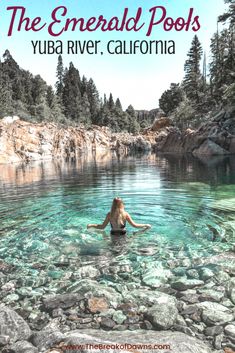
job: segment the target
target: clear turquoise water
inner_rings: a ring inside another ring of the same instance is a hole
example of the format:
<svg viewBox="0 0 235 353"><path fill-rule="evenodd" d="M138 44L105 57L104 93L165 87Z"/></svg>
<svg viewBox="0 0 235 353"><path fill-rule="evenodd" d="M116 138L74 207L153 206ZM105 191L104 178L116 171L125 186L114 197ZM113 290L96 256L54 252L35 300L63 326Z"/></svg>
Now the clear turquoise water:
<svg viewBox="0 0 235 353"><path fill-rule="evenodd" d="M0 256L5 262L14 264L17 275L23 278L46 276L52 277L54 289L59 284L59 280L69 280L71 273L88 264L100 269L102 274L113 264L127 264L138 273L147 263L156 264L162 268L169 268L169 260L179 266L181 261L204 259L233 249L235 241L235 159L214 160L209 163L183 157L164 156L160 157L152 156L118 158L105 155L100 157L82 158L76 162L52 162L36 163L24 166L1 166L0 187ZM88 223L101 223L111 206L112 198L118 196L123 198L127 210L137 222L152 224L152 229L144 233L135 234L134 229L128 226L128 238L111 239L108 226L105 233L85 229ZM97 279L103 279L104 275Z"/></svg>

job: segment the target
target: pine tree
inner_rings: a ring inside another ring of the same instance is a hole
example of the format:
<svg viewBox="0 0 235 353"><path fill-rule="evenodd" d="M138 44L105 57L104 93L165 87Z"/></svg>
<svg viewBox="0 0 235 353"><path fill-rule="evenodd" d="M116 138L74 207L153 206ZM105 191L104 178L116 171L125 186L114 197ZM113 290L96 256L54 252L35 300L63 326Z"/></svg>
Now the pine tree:
<svg viewBox="0 0 235 353"><path fill-rule="evenodd" d="M108 107L111 112L113 110L115 105L114 106L114 102L113 97L111 92L109 98L108 103Z"/></svg>
<svg viewBox="0 0 235 353"><path fill-rule="evenodd" d="M87 84L87 94L88 100L90 104L90 107L91 119L93 123L97 123L97 119L100 108L100 103L99 94L94 82L92 79L90 79Z"/></svg>
<svg viewBox="0 0 235 353"><path fill-rule="evenodd" d="M88 82L85 76L83 75L81 83L81 93L82 97L86 92L87 94L87 90Z"/></svg>
<svg viewBox="0 0 235 353"><path fill-rule="evenodd" d="M203 63L203 89L205 92L207 85L207 61L206 52L204 52Z"/></svg>
<svg viewBox="0 0 235 353"><path fill-rule="evenodd" d="M227 4L229 5L228 9L223 15L219 16L219 20L220 22L224 22L229 21L231 25L232 24L235 24L235 4L234 0L225 0L225 4Z"/></svg>
<svg viewBox="0 0 235 353"><path fill-rule="evenodd" d="M127 109L126 110L126 111L131 117L136 118L136 113L132 105L129 105Z"/></svg>
<svg viewBox="0 0 235 353"><path fill-rule="evenodd" d="M48 86L46 94L46 100L49 107L50 108L52 108L55 96L53 90L52 86Z"/></svg>
<svg viewBox="0 0 235 353"><path fill-rule="evenodd" d="M159 100L159 106L167 115L173 113L173 112L179 105L182 101L184 96L184 93L180 85L180 84L171 83L170 88L163 93Z"/></svg>
<svg viewBox="0 0 235 353"><path fill-rule="evenodd" d="M4 63L3 61L3 66L4 74L8 76L11 83L12 91L12 99L15 100L23 100L23 96L22 77L22 73L19 66L13 58L9 51L7 49L3 55Z"/></svg>
<svg viewBox="0 0 235 353"><path fill-rule="evenodd" d="M123 111L121 103L119 98L118 97L115 103L115 107L117 111L118 110Z"/></svg>
<svg viewBox="0 0 235 353"><path fill-rule="evenodd" d="M58 61L56 72L56 76L58 80L57 79L56 86L56 93L60 99L62 98L63 88L63 86L64 70L62 56L60 55L59 54Z"/></svg>
<svg viewBox="0 0 235 353"><path fill-rule="evenodd" d="M9 77L8 76L4 71L2 63L0 63L0 113L1 117L2 117L6 115L12 115L13 113L12 108L13 104L12 93L12 89Z"/></svg>
<svg viewBox="0 0 235 353"><path fill-rule="evenodd" d="M62 99L64 108L65 116L69 119L75 120L77 122L82 122L82 100L80 88L81 88L81 84L79 72L74 66L73 63L70 63L69 69L65 71L63 82L64 87L63 88Z"/></svg>
<svg viewBox="0 0 235 353"><path fill-rule="evenodd" d="M202 47L197 36L195 35L192 42L191 47L188 53L188 59L186 60L184 68L185 72L185 76L183 82L183 87L185 91L188 98L198 103L200 99L200 93L202 90L203 84L202 77L200 69L200 64L202 56Z"/></svg>

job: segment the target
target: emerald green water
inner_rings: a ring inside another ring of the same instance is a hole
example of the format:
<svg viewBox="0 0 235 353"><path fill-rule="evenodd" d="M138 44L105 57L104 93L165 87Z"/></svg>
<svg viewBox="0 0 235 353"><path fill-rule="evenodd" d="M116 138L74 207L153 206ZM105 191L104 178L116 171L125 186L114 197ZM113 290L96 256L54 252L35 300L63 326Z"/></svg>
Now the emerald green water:
<svg viewBox="0 0 235 353"><path fill-rule="evenodd" d="M6 262L15 265L14 272L17 277L22 279L22 285L33 286L33 280L49 279L48 290L55 291L68 287L77 278L86 276L79 274L75 275L80 268L89 265L99 270L99 274L87 275L101 281L120 283L125 280L125 276L115 276L110 269L114 266L128 266L132 275L131 281L140 283L143 269L154 267L162 270L182 266L193 267L195 263L200 263L233 249L235 241L235 158L210 161L209 163L183 157L165 156L160 157L152 156L118 158L114 156L103 155L98 158L82 158L76 161L35 163L28 165L1 166L0 187L0 258ZM152 224L152 229L144 233L135 234L134 229L128 226L128 236L112 239L109 234L109 225L105 233L85 229L88 223L101 223L111 206L112 199L116 196L122 197L128 211L136 222Z"/></svg>

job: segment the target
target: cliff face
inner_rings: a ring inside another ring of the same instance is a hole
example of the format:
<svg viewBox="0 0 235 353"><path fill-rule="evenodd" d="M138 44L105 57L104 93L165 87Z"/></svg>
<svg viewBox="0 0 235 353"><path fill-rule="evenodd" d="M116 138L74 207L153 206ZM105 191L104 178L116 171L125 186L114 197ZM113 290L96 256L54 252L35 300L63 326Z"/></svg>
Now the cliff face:
<svg viewBox="0 0 235 353"><path fill-rule="evenodd" d="M74 128L61 128L55 124L47 123L37 124L33 124L24 121L18 120L12 122L3 118L0 122L0 163L16 162L23 161L46 159L51 159L55 157L74 157L80 152L84 150L89 150L96 146L99 148L109 147L110 133L106 128L97 128L93 131L85 131L84 129Z"/></svg>
<svg viewBox="0 0 235 353"><path fill-rule="evenodd" d="M35 124L23 121L16 117L10 118L8 117L0 120L0 163L11 163L23 161L37 160L59 158L71 158L79 156L83 152L89 153L93 151L115 150L119 152L127 153L131 151L150 151L151 149L162 152L179 153L190 153L196 156L204 155L208 156L213 155L218 155L235 154L235 109L228 111L222 111L214 117L211 121L204 124L197 130L187 130L183 133L173 126L172 121L168 118L161 118L155 121L151 127L145 130L142 135L134 135L126 133L113 133L106 127L93 126L89 129L74 127L64 127L51 123L47 123Z"/></svg>
<svg viewBox="0 0 235 353"><path fill-rule="evenodd" d="M35 124L23 121L18 118L7 118L0 120L0 163L11 163L24 161L59 158L70 158L78 156L82 152L90 152L94 150L98 151L114 149L126 152L130 150L151 150L151 136L149 139L140 136L134 136L126 133L114 134L106 127L93 126L89 129L70 127L61 127L52 123L47 123ZM152 142L154 142L153 137Z"/></svg>
<svg viewBox="0 0 235 353"><path fill-rule="evenodd" d="M201 125L199 129L195 130L191 130L189 129L182 133L178 130L174 128L166 134L164 133L157 136L156 143L156 150L161 152L182 153L191 153L195 156L205 155L209 156L214 155L218 155L235 154L235 108L226 111L224 110L215 115L212 120Z"/></svg>

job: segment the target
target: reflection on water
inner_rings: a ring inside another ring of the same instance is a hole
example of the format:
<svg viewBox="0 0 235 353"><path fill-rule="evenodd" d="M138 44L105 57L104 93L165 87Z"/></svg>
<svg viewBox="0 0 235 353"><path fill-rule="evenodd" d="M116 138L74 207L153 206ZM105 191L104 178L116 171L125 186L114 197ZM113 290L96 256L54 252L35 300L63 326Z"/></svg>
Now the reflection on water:
<svg viewBox="0 0 235 353"><path fill-rule="evenodd" d="M79 271L78 277L82 276L81 267L94 265L94 276L98 276L95 269L99 269L100 279L110 281L121 281L125 276L117 278L109 272L115 273L115 263L123 267L125 273L128 267L136 280L140 280L140 272L152 265L164 272L170 267L178 266L188 260L193 264L231 250L234 246L235 232L235 211L234 206L235 184L235 158L230 157L206 160L169 155L163 156L148 155L140 156L117 156L108 152L98 155L82 156L76 161L55 161L36 163L25 165L0 165L0 256L7 262L14 264L18 275L28 278L44 275L53 279L54 287L58 285L57 281L70 278L69 274ZM124 199L126 208L137 222L152 224L152 230L145 232L135 232L129 226L127 236L117 237L110 237L109 230L103 232L86 230L86 224L102 222L115 196L120 196Z"/></svg>

